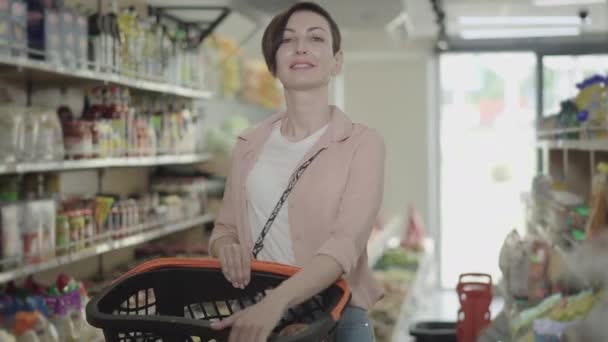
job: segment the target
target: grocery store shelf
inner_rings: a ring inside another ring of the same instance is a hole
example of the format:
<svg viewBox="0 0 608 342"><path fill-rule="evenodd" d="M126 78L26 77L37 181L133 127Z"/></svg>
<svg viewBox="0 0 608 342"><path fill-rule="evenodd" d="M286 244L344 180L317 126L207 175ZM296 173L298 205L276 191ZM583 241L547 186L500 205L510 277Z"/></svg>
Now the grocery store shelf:
<svg viewBox="0 0 608 342"><path fill-rule="evenodd" d="M154 166L170 165L189 164L207 161L211 159L211 154L207 153L200 154L166 155L147 157L129 157L89 159L75 160L55 161L28 163L0 164L0 174L8 174L34 172L62 171L103 168L135 167Z"/></svg>
<svg viewBox="0 0 608 342"><path fill-rule="evenodd" d="M372 239L368 244L368 260L370 267L374 266L387 248L391 247L396 241L398 244L401 235L404 222L404 218L400 215L397 215L388 222L377 236Z"/></svg>
<svg viewBox="0 0 608 342"><path fill-rule="evenodd" d="M205 90L159 81L153 81L129 77L115 73L109 72L103 72L79 68L69 68L59 63L52 63L42 60L33 60L26 57L16 57L9 55L0 55L0 65L4 67L15 67L18 72L28 74L33 81L48 79L50 77L57 81L63 79L84 80L97 81L121 85L136 89L169 94L190 98L207 99L211 97L211 92Z"/></svg>
<svg viewBox="0 0 608 342"><path fill-rule="evenodd" d="M542 140L537 143L538 148L553 149L571 150L590 151L608 151L608 140L546 140Z"/></svg>
<svg viewBox="0 0 608 342"><path fill-rule="evenodd" d="M105 253L110 251L137 245L167 235L200 225L211 222L213 219L211 215L204 215L179 222L161 225L160 227L141 232L135 235L129 236L121 239L104 242L84 250L36 264L31 264L8 271L0 272L0 283L4 283L15 279L19 279L35 273L51 269ZM146 225L134 228L140 231L144 230Z"/></svg>
<svg viewBox="0 0 608 342"><path fill-rule="evenodd" d="M568 128L546 129L541 129L537 130L537 137L550 138L556 138L560 135L574 133L586 134L590 134L596 132L605 132L607 128L599 126L593 126L595 127L588 126L590 127L572 127Z"/></svg>

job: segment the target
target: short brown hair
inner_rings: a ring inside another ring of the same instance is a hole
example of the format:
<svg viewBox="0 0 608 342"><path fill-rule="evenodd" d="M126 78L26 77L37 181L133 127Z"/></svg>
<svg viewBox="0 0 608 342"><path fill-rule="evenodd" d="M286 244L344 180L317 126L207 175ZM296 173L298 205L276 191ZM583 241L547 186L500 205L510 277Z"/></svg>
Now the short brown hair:
<svg viewBox="0 0 608 342"><path fill-rule="evenodd" d="M262 51L269 70L273 75L276 75L276 53L280 46L286 26L291 16L295 13L301 11L309 11L318 14L326 19L330 27L332 38L332 46L334 55L340 50L341 44L341 34L338 25L331 16L324 8L317 4L312 2L299 2L275 16L265 30L262 39Z"/></svg>

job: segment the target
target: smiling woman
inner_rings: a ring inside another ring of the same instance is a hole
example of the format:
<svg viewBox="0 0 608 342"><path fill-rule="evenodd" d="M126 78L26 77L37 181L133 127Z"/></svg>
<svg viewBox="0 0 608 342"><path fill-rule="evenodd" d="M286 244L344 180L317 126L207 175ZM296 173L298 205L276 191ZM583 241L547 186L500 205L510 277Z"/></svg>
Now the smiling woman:
<svg viewBox="0 0 608 342"><path fill-rule="evenodd" d="M285 311L311 298L343 276L352 291L352 300L337 324L336 341L369 342L374 340L373 330L368 318L368 310L383 295L368 265L366 246L383 197L385 157L384 140L377 132L361 124L354 123L338 108L329 104L329 85L331 78L341 72L343 61L339 28L328 12L315 3L300 2L273 18L263 35L262 48L269 70L283 84L286 110L273 115L246 131L240 136L233 152L233 159L222 205L210 242L210 253L219 259L224 275L235 288L245 289L249 284L252 258L297 266L301 270L272 291L263 301L215 324L214 329L231 328L230 341L266 341Z"/></svg>

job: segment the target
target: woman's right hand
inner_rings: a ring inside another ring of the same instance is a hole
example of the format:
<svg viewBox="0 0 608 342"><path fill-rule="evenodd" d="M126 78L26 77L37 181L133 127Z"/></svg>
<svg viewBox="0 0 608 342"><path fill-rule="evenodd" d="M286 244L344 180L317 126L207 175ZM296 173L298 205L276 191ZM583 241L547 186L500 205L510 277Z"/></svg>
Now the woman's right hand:
<svg viewBox="0 0 608 342"><path fill-rule="evenodd" d="M244 289L249 284L251 271L251 262L252 258L251 253L247 251L238 243L227 243L219 248L218 258L222 267L222 271L227 280L236 288Z"/></svg>

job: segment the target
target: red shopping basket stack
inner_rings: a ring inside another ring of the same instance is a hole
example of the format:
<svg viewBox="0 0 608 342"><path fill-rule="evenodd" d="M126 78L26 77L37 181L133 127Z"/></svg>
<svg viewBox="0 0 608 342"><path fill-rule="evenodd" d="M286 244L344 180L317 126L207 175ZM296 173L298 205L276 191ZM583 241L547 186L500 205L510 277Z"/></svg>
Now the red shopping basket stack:
<svg viewBox="0 0 608 342"><path fill-rule="evenodd" d="M491 320L490 306L492 299L492 278L489 274L475 273L460 274L457 290L461 307L458 313L457 329L457 337L459 342L475 342L480 333L488 326Z"/></svg>
<svg viewBox="0 0 608 342"><path fill-rule="evenodd" d="M254 261L252 265L251 282L245 289L235 289L224 277L218 260L209 258L198 259L178 258L166 258L144 263L121 277L91 300L86 307L86 318L90 324L103 330L107 342L145 342L226 341L230 331L216 331L211 328L211 322L225 318L237 311L259 302L266 293L297 272L297 268L279 264ZM340 280L316 296L304 303L287 311L268 340L277 342L306 341L333 341L335 328L344 308L350 300L351 293L344 281ZM289 336L280 336L280 332L296 324L306 329Z"/></svg>

